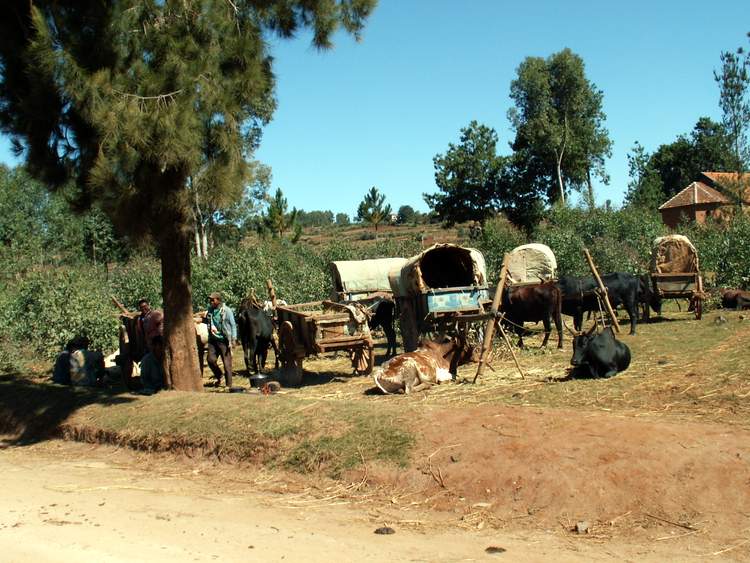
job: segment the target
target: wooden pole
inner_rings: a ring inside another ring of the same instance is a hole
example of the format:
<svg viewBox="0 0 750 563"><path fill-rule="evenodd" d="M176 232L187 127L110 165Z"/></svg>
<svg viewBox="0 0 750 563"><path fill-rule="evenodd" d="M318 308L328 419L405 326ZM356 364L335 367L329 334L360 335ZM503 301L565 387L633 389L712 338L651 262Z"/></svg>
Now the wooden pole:
<svg viewBox="0 0 750 563"><path fill-rule="evenodd" d="M506 253L503 260L500 277L491 307L492 317L487 321L478 368L473 381L474 384L483 371L487 355L491 347L498 311L500 307L506 278L507 278L507 270L508 254ZM499 327L502 335L511 352L522 377L524 377L508 339L502 327Z"/></svg>
<svg viewBox="0 0 750 563"><path fill-rule="evenodd" d="M113 295L110 295L111 299L115 305L115 306L119 308L123 315L130 316L133 314L125 308L123 304L118 301Z"/></svg>
<svg viewBox="0 0 750 563"><path fill-rule="evenodd" d="M518 361L514 351L511 343L502 325L501 319L497 319L501 322L497 322L497 326L505 342L522 379L525 379L525 375Z"/></svg>
<svg viewBox="0 0 750 563"><path fill-rule="evenodd" d="M271 279L267 279L266 284L268 294L272 304L272 306L275 312L276 306L276 296L274 287Z"/></svg>
<svg viewBox="0 0 750 563"><path fill-rule="evenodd" d="M588 250L585 247L583 251L589 266L596 280L603 297L606 309L610 317L616 332L620 334L620 327L612 307L608 298L608 293L606 287L603 283L590 254Z"/></svg>

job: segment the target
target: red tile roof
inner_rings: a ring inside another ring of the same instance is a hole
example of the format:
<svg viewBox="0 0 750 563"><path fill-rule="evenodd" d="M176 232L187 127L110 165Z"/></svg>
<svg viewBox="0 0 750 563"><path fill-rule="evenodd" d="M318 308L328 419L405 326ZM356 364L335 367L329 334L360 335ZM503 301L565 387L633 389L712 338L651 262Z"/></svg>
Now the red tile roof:
<svg viewBox="0 0 750 563"><path fill-rule="evenodd" d="M659 210L671 208L690 206L698 204L713 203L725 204L730 203L729 199L716 190L701 182L697 181L692 183L659 207Z"/></svg>
<svg viewBox="0 0 750 563"><path fill-rule="evenodd" d="M700 173L713 182L720 185L724 186L725 183L736 183L737 176L738 176L736 172L715 172L705 171ZM742 176L743 184L750 187L750 174L744 173Z"/></svg>
<svg viewBox="0 0 750 563"><path fill-rule="evenodd" d="M736 190L738 174L735 172L701 172L701 175L705 177L712 185L734 192ZM743 173L741 177L741 183L743 190L743 200L750 201L750 173Z"/></svg>

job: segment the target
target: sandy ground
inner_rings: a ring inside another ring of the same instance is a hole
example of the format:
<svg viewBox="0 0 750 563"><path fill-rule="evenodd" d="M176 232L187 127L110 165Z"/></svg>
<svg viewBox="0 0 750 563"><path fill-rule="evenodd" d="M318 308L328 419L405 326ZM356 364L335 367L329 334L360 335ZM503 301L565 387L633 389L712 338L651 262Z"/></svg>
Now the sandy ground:
<svg viewBox="0 0 750 563"><path fill-rule="evenodd" d="M0 450L0 472L3 476L4 492L0 500L0 558L6 562L49 561L441 561L503 560L510 561L667 561L741 560L744 552L735 548L721 553L679 530L663 533L668 541L634 542L629 539L570 534L559 530L511 531L493 529L465 530L441 521L438 513L410 513L411 522L384 519L376 506L297 493L264 492L263 475L238 467L163 456L146 455L109 447L54 441L30 446L9 446ZM384 524L394 528L395 535L376 535L373 531ZM490 554L485 550L490 546L503 548L505 552ZM414 522L426 524L415 528ZM278 481L272 488L280 490Z"/></svg>

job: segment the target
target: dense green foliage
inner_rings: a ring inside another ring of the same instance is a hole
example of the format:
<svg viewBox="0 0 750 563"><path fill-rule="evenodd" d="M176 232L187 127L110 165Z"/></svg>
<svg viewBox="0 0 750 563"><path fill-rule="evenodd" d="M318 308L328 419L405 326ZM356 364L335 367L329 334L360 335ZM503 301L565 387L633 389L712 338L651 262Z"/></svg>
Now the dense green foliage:
<svg viewBox="0 0 750 563"><path fill-rule="evenodd" d="M433 194L423 194L424 200L431 207L434 218L450 225L461 222L476 221L483 223L501 212L516 226L530 232L542 216L544 190L538 180L540 171L535 165L537 160L528 156L525 161L519 152L510 157L497 155L497 131L473 120L467 127L461 129L460 142L456 144L450 143L446 152L434 156L435 181L439 191Z"/></svg>
<svg viewBox="0 0 750 563"><path fill-rule="evenodd" d="M642 209L627 208L615 211L598 208L593 210L555 206L547 213L545 219L528 238L504 220L496 220L487 223L478 245L485 255L492 280L497 278L504 253L525 242L538 242L546 244L555 252L559 274L588 275L589 270L582 252L583 248L588 248L600 272L620 272L643 273L648 271L652 245L654 238L670 233L656 212L649 213ZM701 270L710 273L716 287L750 288L750 218L739 216L727 225L685 225L679 231L690 239L698 251Z"/></svg>
<svg viewBox="0 0 750 563"><path fill-rule="evenodd" d="M703 116L698 121L689 135L681 135L671 143L660 145L653 154L648 154L638 142L628 156L631 180L625 200L628 205L634 205L656 210L660 205L698 179L701 172L712 171L731 171L733 160L730 139L723 126Z"/></svg>
<svg viewBox="0 0 750 563"><path fill-rule="evenodd" d="M301 209L297 211L297 224L303 227L323 227L331 225L334 223L334 215L332 211L328 210L320 211L321 210L305 211Z"/></svg>
<svg viewBox="0 0 750 563"><path fill-rule="evenodd" d="M435 182L439 190L436 194L424 194L425 201L441 220L451 225L460 222L474 220L482 222L496 213L500 206L499 195L499 182L506 159L497 155L497 134L494 130L473 120L467 127L461 129L459 144L450 143L445 153L436 155L433 160L435 171Z"/></svg>
<svg viewBox="0 0 750 563"><path fill-rule="evenodd" d="M156 306L162 306L159 262L155 257L137 256L106 269L80 257L77 264L66 260L7 272L0 290L0 306L9 319L0 346L0 367L6 370L12 369L9 347L21 345L31 354L49 358L75 334L87 334L95 347L110 351L116 346L116 310L109 299L112 294L133 311L139 298L146 297ZM204 310L209 292L218 290L223 292L228 303L234 307L253 289L259 297L265 297L265 280L272 279L279 297L293 303L327 299L332 286L328 266L329 261L415 255L421 248L419 242L382 238L370 245L354 246L338 241L313 247L305 244L275 239L249 239L238 245L219 245L207 260L193 260L193 310ZM562 206L548 211L545 219L529 237L506 220L500 218L487 221L479 237L469 243L484 252L492 281L496 280L504 253L525 242L541 242L550 246L556 254L560 274L587 274L588 268L581 252L584 247L589 249L602 272L618 271L647 272L652 239L667 232L658 215L632 209L618 210L569 208ZM739 218L724 226L686 227L682 230L698 248L702 270L716 273L715 286L750 287L750 219ZM15 247L4 246L0 256L8 268L7 252Z"/></svg>

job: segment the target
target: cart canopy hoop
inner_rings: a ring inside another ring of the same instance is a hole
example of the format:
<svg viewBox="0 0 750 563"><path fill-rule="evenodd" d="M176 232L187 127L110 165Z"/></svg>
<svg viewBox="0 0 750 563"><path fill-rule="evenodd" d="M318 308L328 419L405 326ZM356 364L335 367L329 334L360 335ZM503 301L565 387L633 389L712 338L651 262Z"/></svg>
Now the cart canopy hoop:
<svg viewBox="0 0 750 563"><path fill-rule="evenodd" d="M532 243L517 247L508 254L508 283L513 284L535 282L543 282L557 277L557 264L555 256L551 249L546 244Z"/></svg>
<svg viewBox="0 0 750 563"><path fill-rule="evenodd" d="M653 241L650 271L654 274L689 273L699 273L698 255L695 248L688 238L682 235L669 235L657 238Z"/></svg>
<svg viewBox="0 0 750 563"><path fill-rule="evenodd" d="M431 290L472 287L486 287L487 280L486 267L484 256L476 249L463 247L451 244L436 244L408 260L400 270L392 270L389 275L390 287L396 297L407 297L420 295Z"/></svg>
<svg viewBox="0 0 750 563"><path fill-rule="evenodd" d="M390 292L389 273L393 270L400 270L408 260L404 258L384 258L380 259L349 261L334 261L329 264L336 300L354 300L378 292Z"/></svg>

